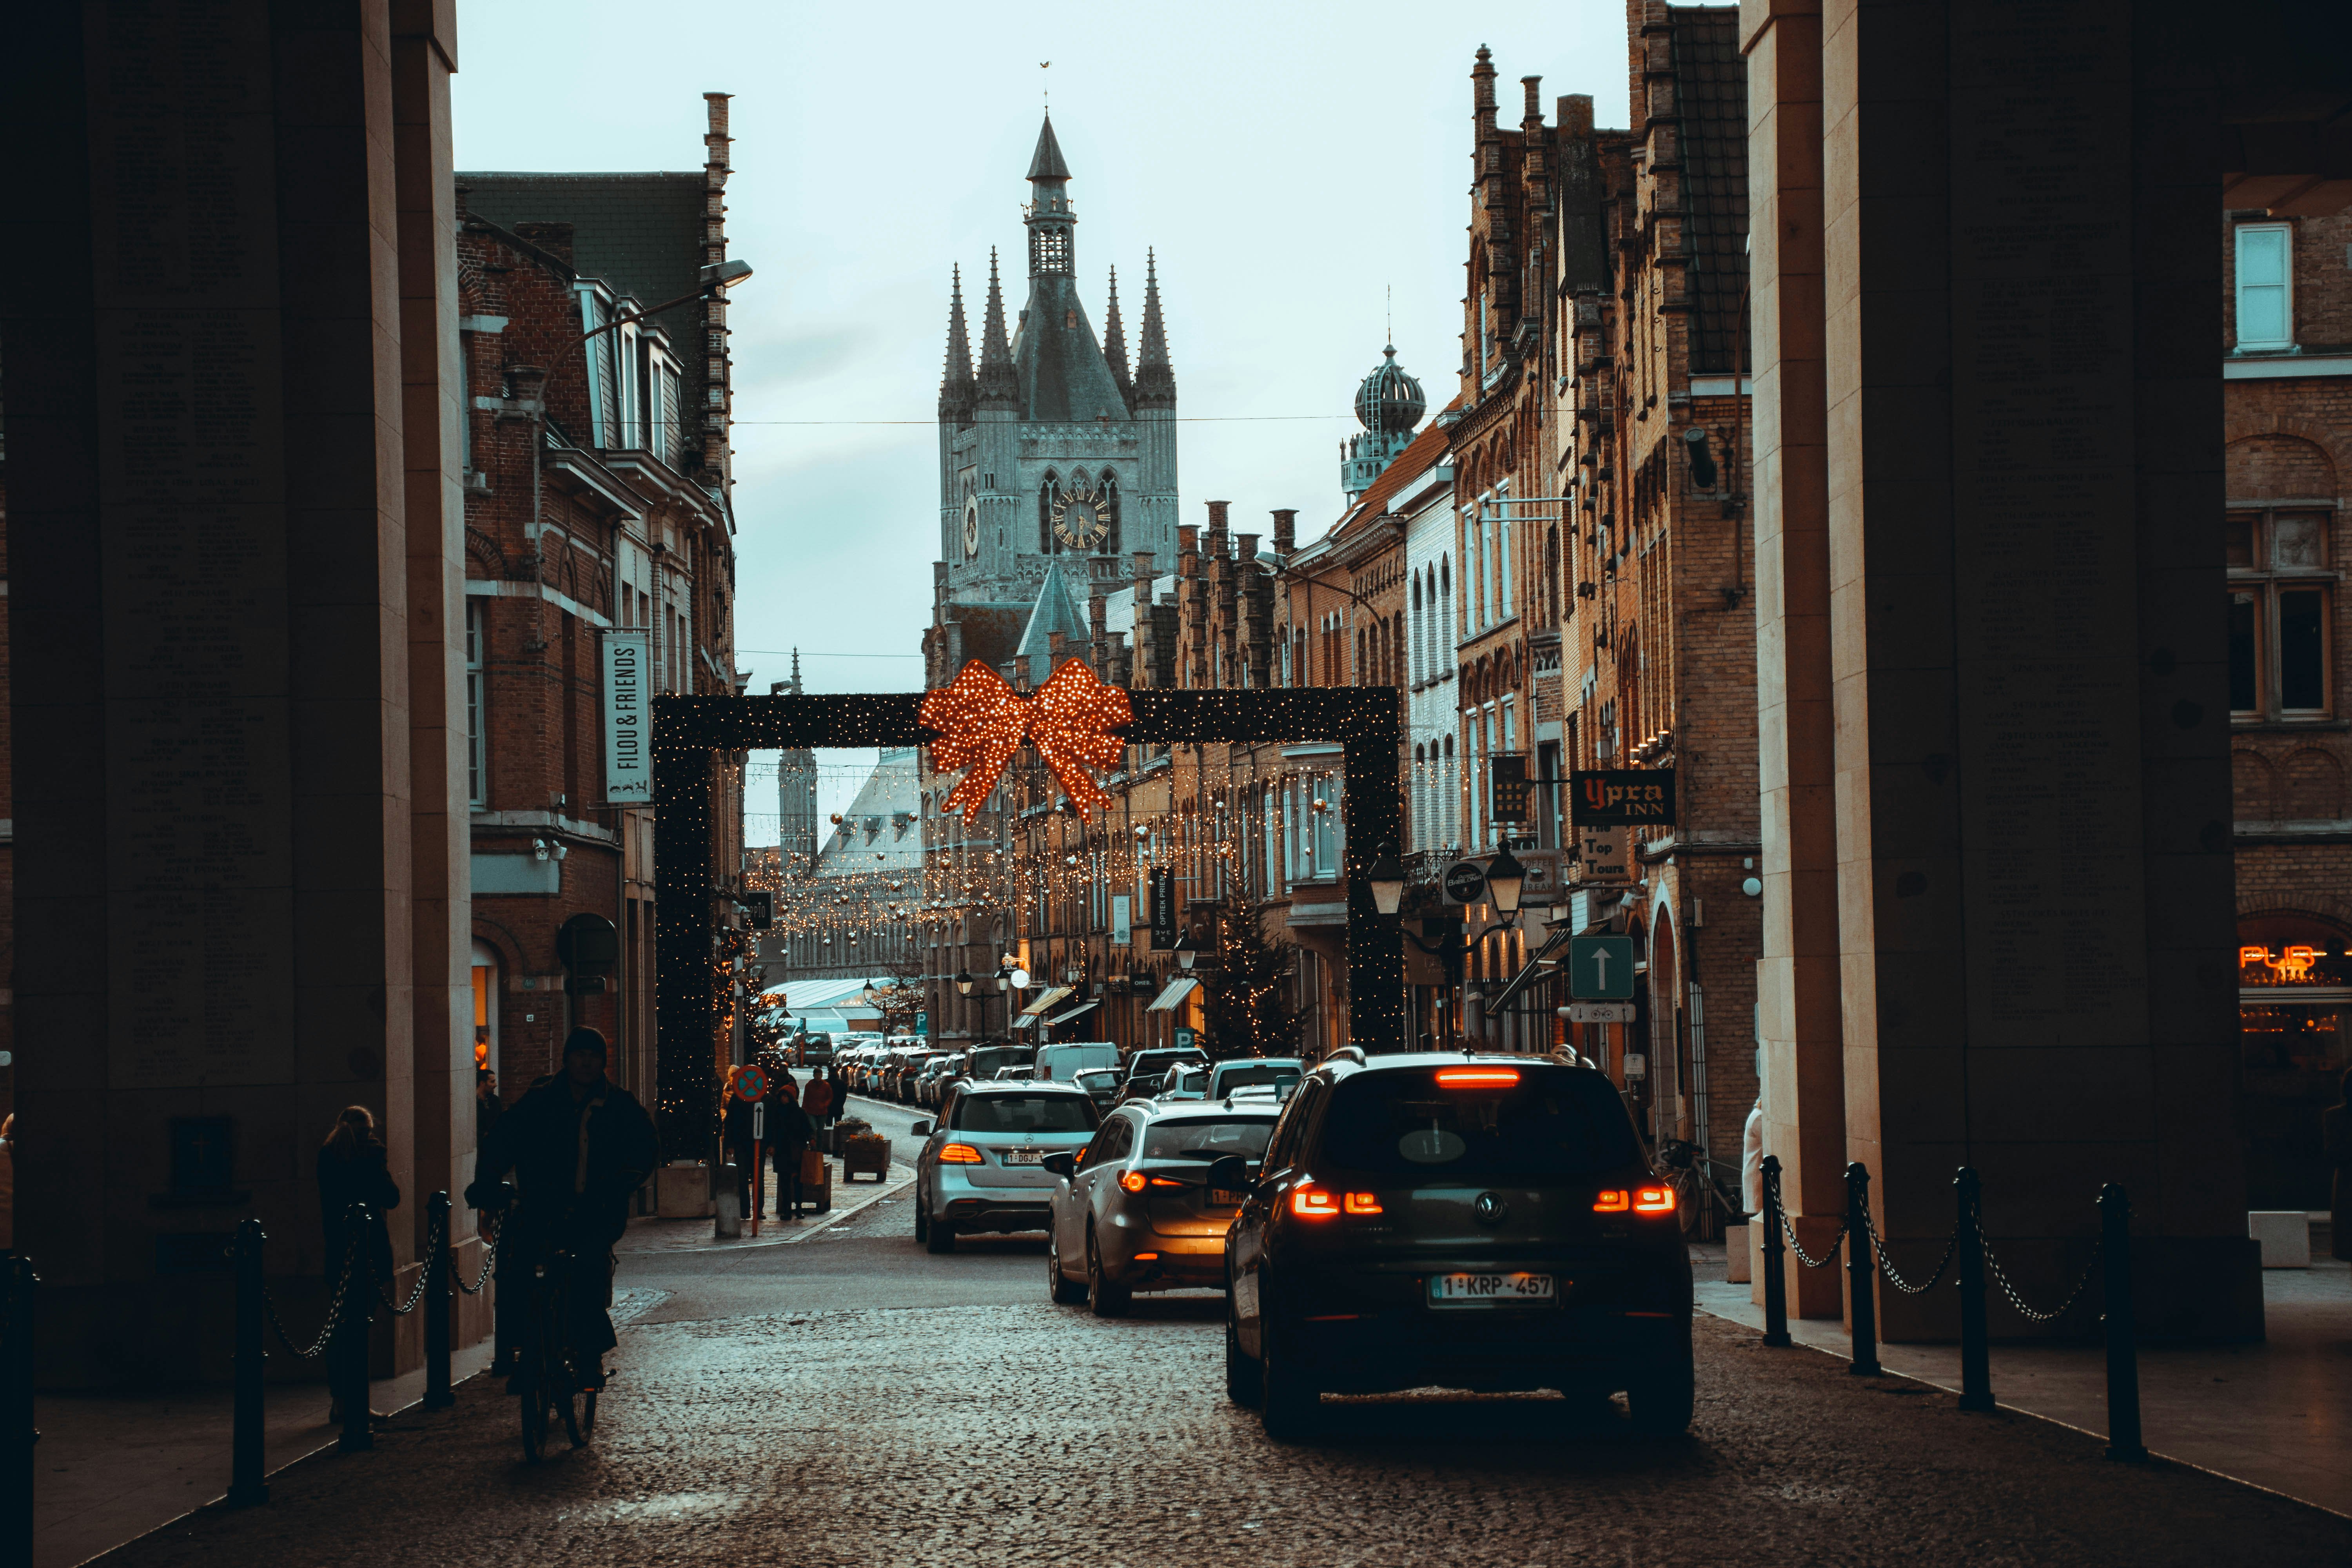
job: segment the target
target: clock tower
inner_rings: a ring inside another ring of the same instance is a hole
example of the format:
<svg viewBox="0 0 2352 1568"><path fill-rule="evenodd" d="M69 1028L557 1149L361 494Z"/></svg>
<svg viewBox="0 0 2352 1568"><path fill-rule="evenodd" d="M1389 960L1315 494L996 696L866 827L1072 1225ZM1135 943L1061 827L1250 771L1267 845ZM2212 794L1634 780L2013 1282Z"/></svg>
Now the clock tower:
<svg viewBox="0 0 2352 1568"><path fill-rule="evenodd" d="M1167 574L1175 571L1177 500L1174 383L1169 361L1154 261L1149 255L1139 354L1130 374L1113 268L1109 274L1100 340L1079 294L1069 171L1049 117L1042 127L1027 177L1032 197L1024 207L1029 285L1025 305L1008 324L997 254L992 252L976 368L958 269L952 276L946 364L940 397L940 548L948 598L956 604L1033 606L1053 568L1081 601L1132 581L1134 554L1149 551Z"/></svg>

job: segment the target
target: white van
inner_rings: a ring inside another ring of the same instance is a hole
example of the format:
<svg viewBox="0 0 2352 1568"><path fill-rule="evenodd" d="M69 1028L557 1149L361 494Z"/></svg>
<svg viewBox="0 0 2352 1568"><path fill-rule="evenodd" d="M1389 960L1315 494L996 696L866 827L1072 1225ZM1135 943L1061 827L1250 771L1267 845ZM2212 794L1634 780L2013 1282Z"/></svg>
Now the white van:
<svg viewBox="0 0 2352 1568"><path fill-rule="evenodd" d="M1030 1077L1036 1080L1070 1082L1076 1072L1088 1069L1118 1067L1119 1058L1118 1047L1112 1042L1072 1042L1038 1047Z"/></svg>

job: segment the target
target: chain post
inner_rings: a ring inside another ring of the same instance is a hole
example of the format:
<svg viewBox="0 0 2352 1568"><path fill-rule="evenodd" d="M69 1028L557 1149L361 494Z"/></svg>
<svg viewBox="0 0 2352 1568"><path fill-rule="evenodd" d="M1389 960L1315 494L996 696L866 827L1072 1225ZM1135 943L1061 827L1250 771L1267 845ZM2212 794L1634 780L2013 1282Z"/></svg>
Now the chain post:
<svg viewBox="0 0 2352 1568"><path fill-rule="evenodd" d="M1787 1347L1792 1343L1787 1326L1782 1198L1780 1187L1780 1167L1776 1155L1765 1154L1761 1163L1766 1208L1763 1247L1765 1327L1762 1344L1772 1347Z"/></svg>
<svg viewBox="0 0 2352 1568"><path fill-rule="evenodd" d="M258 1219L248 1216L238 1223L233 1245L235 1290L232 1479L226 1500L232 1508L267 1503L269 1493L265 1479L265 1300L264 1245L268 1238Z"/></svg>
<svg viewBox="0 0 2352 1568"><path fill-rule="evenodd" d="M30 1565L34 1560L35 1446L37 1441L33 1396L35 1368L35 1299L38 1281L30 1258L8 1253L0 1259L0 1562Z"/></svg>
<svg viewBox="0 0 2352 1568"><path fill-rule="evenodd" d="M1847 1204L1845 1247L1847 1251L1853 1358L1849 1370L1855 1376L1881 1376L1884 1373L1877 1355L1874 1292L1870 1239L1868 1199L1869 1173L1864 1163L1853 1162L1846 1167Z"/></svg>
<svg viewBox="0 0 2352 1568"><path fill-rule="evenodd" d="M2145 1462L2150 1458L2142 1438L2130 1242L2131 1205L2126 1189L2112 1182L2103 1187L2098 1202L2102 1218L2102 1261L2105 1273L2105 1326L2107 1394L2110 1429L2106 1458L2124 1462Z"/></svg>
<svg viewBox="0 0 2352 1568"><path fill-rule="evenodd" d="M1988 1331L1986 1314L1986 1260L1980 1217L1980 1178L1972 1167L1962 1166L1955 1178L1958 1249L1957 1282L1960 1296L1962 1390L1958 1407L1969 1411L1990 1411L1996 1407L1990 1385Z"/></svg>
<svg viewBox="0 0 2352 1568"><path fill-rule="evenodd" d="M373 1215L368 1205L353 1204L348 1211L346 1224L347 1247L345 1287L338 1302L333 1342L329 1350L331 1387L338 1389L342 1405L342 1423L337 1447L340 1452L368 1451L373 1447L369 1372L368 1327L375 1289L371 1242Z"/></svg>
<svg viewBox="0 0 2352 1568"><path fill-rule="evenodd" d="M425 1409L444 1409L455 1404L451 1384L452 1314L454 1310L450 1238L452 1205L449 1194L444 1190L433 1193L427 1202L428 1227L425 1288L425 1388L422 1403Z"/></svg>

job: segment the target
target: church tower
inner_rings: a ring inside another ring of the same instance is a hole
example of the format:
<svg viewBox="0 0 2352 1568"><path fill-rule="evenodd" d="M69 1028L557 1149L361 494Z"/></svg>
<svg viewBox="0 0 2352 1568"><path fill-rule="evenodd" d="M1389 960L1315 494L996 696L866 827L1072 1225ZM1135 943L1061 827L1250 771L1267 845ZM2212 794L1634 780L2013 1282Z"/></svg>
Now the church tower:
<svg viewBox="0 0 2352 1568"><path fill-rule="evenodd" d="M1078 290L1076 210L1069 195L1070 173L1049 116L1042 126L1027 175L1032 195L1024 211L1028 267L1026 302L1008 323L999 258L992 251L975 370L959 268L951 275L946 365L940 394L940 540L949 602L1034 609L1050 575L1080 603L1131 581L1135 553L1151 552L1164 573L1174 573L1178 503L1173 386L1154 261L1149 258L1139 351L1131 372L1113 270L1109 276L1105 337L1099 341Z"/></svg>
<svg viewBox="0 0 2352 1568"><path fill-rule="evenodd" d="M779 757L779 847L781 873L787 879L814 875L818 845L818 800L816 762L813 752L806 748L783 749ZM797 647L793 650L791 680L772 684L772 694L803 695Z"/></svg>

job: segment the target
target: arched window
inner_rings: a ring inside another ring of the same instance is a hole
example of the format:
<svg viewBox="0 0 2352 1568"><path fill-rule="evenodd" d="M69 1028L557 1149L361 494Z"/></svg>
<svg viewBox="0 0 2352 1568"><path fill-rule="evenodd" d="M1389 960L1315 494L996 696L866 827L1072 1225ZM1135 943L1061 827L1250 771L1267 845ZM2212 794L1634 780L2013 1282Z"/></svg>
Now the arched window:
<svg viewBox="0 0 2352 1568"><path fill-rule="evenodd" d="M1098 547L1101 553L1116 555L1121 552L1121 532L1118 487L1115 472L1107 468L1101 478L1103 514L1108 528Z"/></svg>
<svg viewBox="0 0 2352 1568"><path fill-rule="evenodd" d="M1391 683L1401 685L1406 684L1409 678L1402 667L1404 660L1404 650L1408 647L1405 616L1401 612L1392 617L1390 627L1389 647L1391 662Z"/></svg>
<svg viewBox="0 0 2352 1568"><path fill-rule="evenodd" d="M1056 547L1054 534L1052 510L1058 486L1057 475L1050 468L1043 478L1038 497L1039 550L1045 553L1055 553Z"/></svg>

